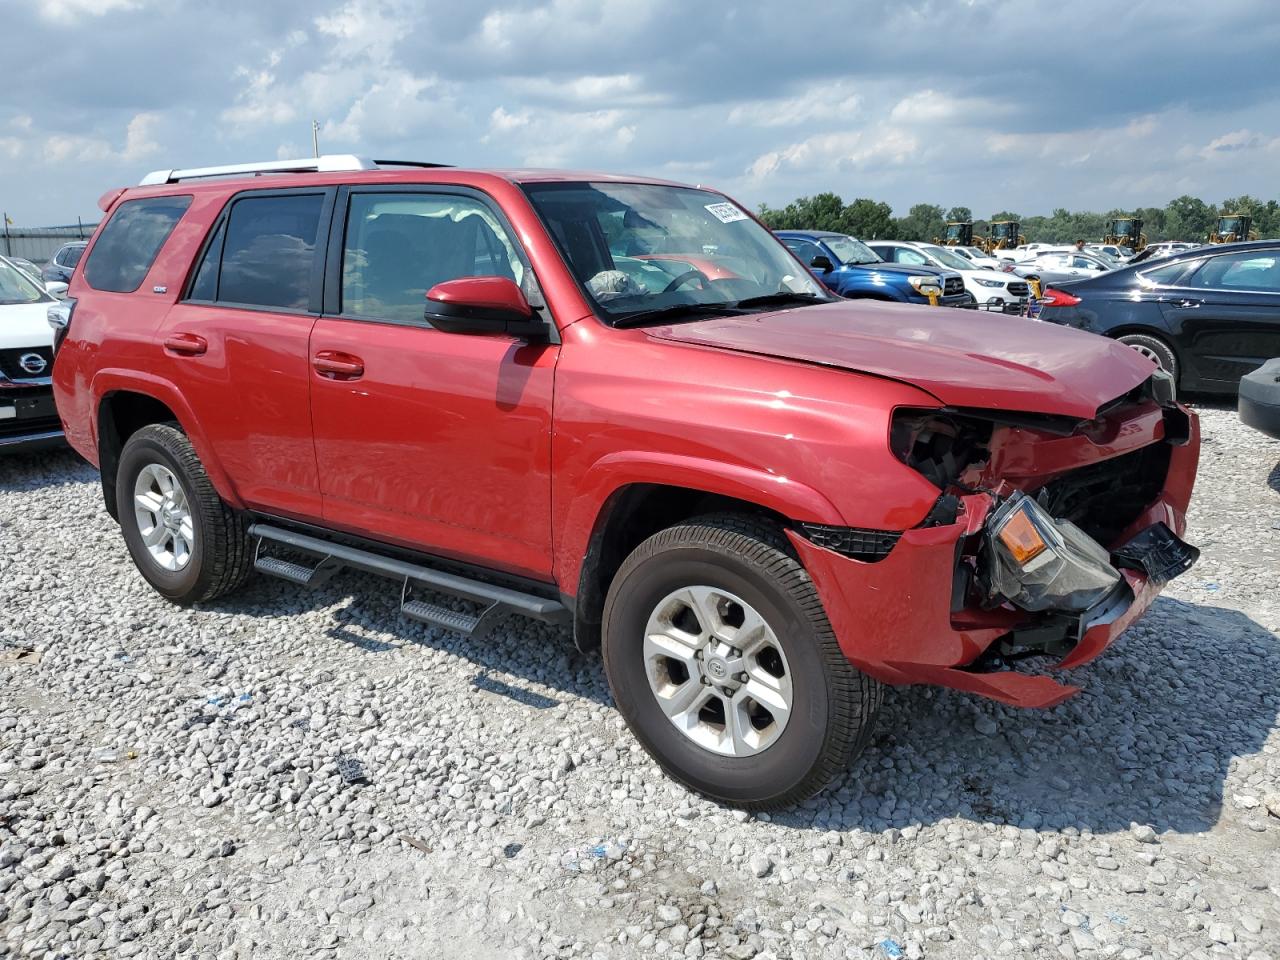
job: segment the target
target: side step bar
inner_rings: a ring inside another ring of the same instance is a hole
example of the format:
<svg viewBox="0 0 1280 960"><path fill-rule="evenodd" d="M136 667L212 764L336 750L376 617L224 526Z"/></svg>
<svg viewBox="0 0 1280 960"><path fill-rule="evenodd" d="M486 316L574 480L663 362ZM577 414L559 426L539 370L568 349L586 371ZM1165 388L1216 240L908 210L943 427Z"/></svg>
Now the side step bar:
<svg viewBox="0 0 1280 960"><path fill-rule="evenodd" d="M558 601L393 558L370 551L313 537L263 523L253 523L247 533L256 540L254 567L261 572L304 586L318 586L346 567L402 581L401 612L410 618L472 637L484 633L501 615L511 612L553 623L567 622L569 611ZM461 613L415 597L414 587L444 593L485 606L480 615ZM262 546L267 542L280 544L294 551L316 556L314 567L262 554Z"/></svg>

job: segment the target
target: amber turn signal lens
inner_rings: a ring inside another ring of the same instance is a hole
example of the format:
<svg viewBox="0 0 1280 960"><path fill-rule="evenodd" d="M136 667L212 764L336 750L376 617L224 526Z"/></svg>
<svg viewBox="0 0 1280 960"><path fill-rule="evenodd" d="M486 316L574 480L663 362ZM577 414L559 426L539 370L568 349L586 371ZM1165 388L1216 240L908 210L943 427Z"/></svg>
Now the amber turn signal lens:
<svg viewBox="0 0 1280 960"><path fill-rule="evenodd" d="M1010 552L1017 563L1024 564L1044 551L1047 545L1024 510L1019 510L1005 523L998 536L1000 540Z"/></svg>

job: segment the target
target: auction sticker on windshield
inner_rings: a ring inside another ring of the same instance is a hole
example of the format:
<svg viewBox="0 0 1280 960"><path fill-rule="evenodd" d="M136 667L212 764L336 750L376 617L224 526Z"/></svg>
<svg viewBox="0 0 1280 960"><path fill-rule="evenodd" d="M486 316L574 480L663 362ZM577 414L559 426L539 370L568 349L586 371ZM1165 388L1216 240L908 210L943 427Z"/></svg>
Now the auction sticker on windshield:
<svg viewBox="0 0 1280 960"><path fill-rule="evenodd" d="M706 209L723 223L730 223L748 219L748 215L729 201L704 205Z"/></svg>

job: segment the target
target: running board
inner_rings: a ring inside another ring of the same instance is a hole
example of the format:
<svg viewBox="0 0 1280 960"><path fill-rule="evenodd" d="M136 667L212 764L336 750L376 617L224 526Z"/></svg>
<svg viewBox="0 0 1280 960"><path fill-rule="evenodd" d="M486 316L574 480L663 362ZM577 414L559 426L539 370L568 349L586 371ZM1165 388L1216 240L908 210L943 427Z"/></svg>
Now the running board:
<svg viewBox="0 0 1280 960"><path fill-rule="evenodd" d="M332 542L263 523L253 523L247 533L256 540L254 568L262 572L304 586L318 586L346 567L402 581L401 612L407 617L471 637L482 634L503 614L510 612L553 623L567 622L570 613L559 601L412 563L359 548ZM414 597L414 588L428 589L482 605L484 609L479 615L463 613ZM264 555L261 550L266 541L318 558L314 567Z"/></svg>

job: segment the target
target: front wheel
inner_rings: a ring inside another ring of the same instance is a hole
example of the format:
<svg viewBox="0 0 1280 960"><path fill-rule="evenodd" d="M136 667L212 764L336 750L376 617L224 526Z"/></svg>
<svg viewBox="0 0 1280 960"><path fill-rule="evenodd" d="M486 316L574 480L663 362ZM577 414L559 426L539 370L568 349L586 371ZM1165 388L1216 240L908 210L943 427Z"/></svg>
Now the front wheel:
<svg viewBox="0 0 1280 960"><path fill-rule="evenodd" d="M121 453L116 486L118 516L129 552L143 577L164 597L181 604L212 599L238 587L246 578L252 566L245 521L220 499L186 435L173 425L155 423L139 430L128 439Z"/></svg>
<svg viewBox="0 0 1280 960"><path fill-rule="evenodd" d="M869 740L883 693L879 683L856 670L841 652L810 579L777 527L740 516L716 516L694 520L651 536L626 559L610 587L604 613L603 653L609 682L618 707L645 748L672 778L708 797L754 810L793 806L819 791L847 767Z"/></svg>
<svg viewBox="0 0 1280 960"><path fill-rule="evenodd" d="M1178 365L1176 356L1173 350L1165 341L1158 337L1144 334L1127 334L1118 338L1119 342L1126 344L1136 351L1154 362L1162 369L1171 375L1176 383L1178 376Z"/></svg>

